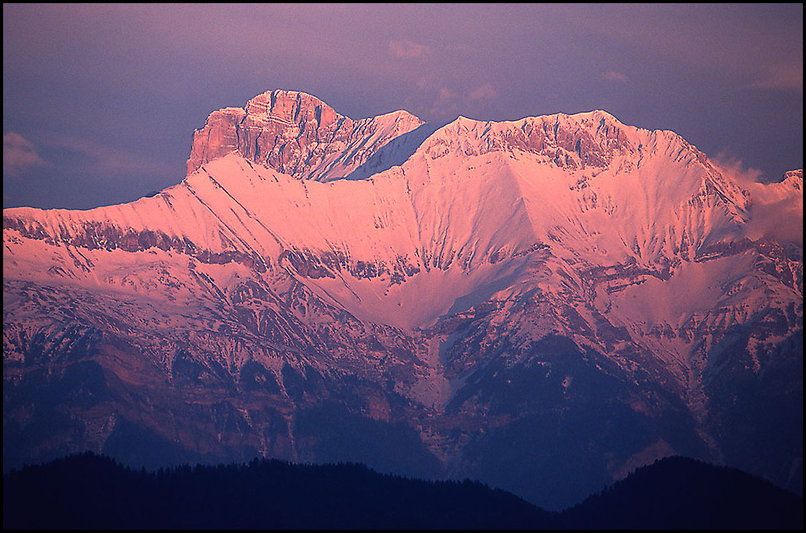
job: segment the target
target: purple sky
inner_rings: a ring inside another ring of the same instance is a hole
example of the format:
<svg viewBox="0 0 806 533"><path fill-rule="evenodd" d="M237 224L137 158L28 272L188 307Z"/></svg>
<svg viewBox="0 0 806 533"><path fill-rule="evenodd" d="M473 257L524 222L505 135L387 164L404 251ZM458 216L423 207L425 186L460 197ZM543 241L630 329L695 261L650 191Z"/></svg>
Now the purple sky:
<svg viewBox="0 0 806 533"><path fill-rule="evenodd" d="M226 106L242 106L249 98L270 89L300 90L317 96L341 113L357 120L403 108L432 123L445 123L459 115L482 120L510 120L556 112L573 113L603 108L627 125L676 131L707 154L765 179L777 179L786 170L803 167L803 4L628 5L540 4L281 4L65 5L3 4L3 206L86 208L129 201L182 180L193 130L202 127L209 112Z"/></svg>

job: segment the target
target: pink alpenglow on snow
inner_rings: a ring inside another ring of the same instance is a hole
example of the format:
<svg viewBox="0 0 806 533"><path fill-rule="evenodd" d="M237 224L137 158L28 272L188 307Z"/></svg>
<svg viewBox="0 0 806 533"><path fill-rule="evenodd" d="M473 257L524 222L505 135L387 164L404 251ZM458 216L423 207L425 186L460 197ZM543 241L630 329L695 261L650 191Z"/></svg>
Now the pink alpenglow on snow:
<svg viewBox="0 0 806 533"><path fill-rule="evenodd" d="M58 374L51 367L79 354L98 365L105 389L69 408L84 430L58 432L34 448L45 456L52 445L111 448L131 426L174 444L185 453L225 459L251 453L303 461L366 460L383 469L440 476L472 476L514 491L541 505L560 508L597 490L600 483L667 454L729 460L771 478L794 458L787 427L762 430L764 413L774 404L785 417L793 407L787 368L798 361L802 331L802 230L802 170L791 171L781 183L745 185L725 172L675 132L632 127L601 110L492 122L461 117L436 130L405 110L354 121L307 93L275 90L213 113L194 135L186 175L179 183L133 202L87 210L4 209L4 380ZM364 419L366 434L354 435L368 451L338 449L347 420ZM754 407L737 382L754 384L749 390L777 390L763 409ZM580 448L593 466L579 484L567 456ZM740 447L762 433L780 444L766 455ZM11 392L8 415L31 422L25 405ZM409 450L401 454L370 430L378 425ZM535 438L540 440L554 470L533 457ZM749 422L741 427L729 424L740 413ZM534 475L551 480L545 487L533 485ZM11 433L8 448L23 454Z"/></svg>

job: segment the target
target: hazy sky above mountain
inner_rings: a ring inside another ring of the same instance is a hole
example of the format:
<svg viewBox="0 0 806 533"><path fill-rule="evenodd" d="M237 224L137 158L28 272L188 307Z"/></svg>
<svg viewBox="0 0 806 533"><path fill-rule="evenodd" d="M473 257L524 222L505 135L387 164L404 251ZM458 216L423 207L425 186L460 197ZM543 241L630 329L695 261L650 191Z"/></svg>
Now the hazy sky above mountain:
<svg viewBox="0 0 806 533"><path fill-rule="evenodd" d="M514 120L527 116L604 109L627 125L675 131L709 155L762 178L777 179L786 170L803 167L803 4L586 5L582 4L227 4L112 5L3 4L3 206L86 208L129 201L182 180L193 130L202 127L211 110L242 105L253 96L274 88L298 90L317 96L340 113L356 119L404 109L431 123L446 123L459 115L482 120Z"/></svg>

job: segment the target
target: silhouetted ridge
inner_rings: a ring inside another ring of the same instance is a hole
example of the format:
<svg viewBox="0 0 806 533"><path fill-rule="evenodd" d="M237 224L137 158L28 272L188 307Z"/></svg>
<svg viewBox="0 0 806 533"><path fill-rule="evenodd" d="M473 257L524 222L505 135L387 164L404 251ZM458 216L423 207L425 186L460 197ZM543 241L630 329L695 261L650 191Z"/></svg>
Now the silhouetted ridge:
<svg viewBox="0 0 806 533"><path fill-rule="evenodd" d="M508 492L491 489L478 482L439 481L429 482L379 474L362 465L347 463L318 466L290 464L284 461L256 459L245 465L182 466L150 472L123 467L106 457L84 452L40 466L27 466L4 477L4 528L61 528L258 529L527 529L553 527L554 517Z"/></svg>
<svg viewBox="0 0 806 533"><path fill-rule="evenodd" d="M651 465L638 468L626 478L565 512L567 523L571 528L640 529L777 529L801 528L803 521L803 499L760 478L736 469L708 464L697 460L680 457L668 457L656 461Z"/></svg>
<svg viewBox="0 0 806 533"><path fill-rule="evenodd" d="M278 460L256 459L246 464L180 466L151 472L124 467L109 458L88 452L37 466L27 466L4 476L4 528L61 528L260 529L619 529L709 528L724 529L800 529L802 525L802 499L759 478L731 469L678 457L664 459L635 471L629 477L561 514L546 512L507 492L472 481L425 481L379 474L360 464L297 465Z"/></svg>

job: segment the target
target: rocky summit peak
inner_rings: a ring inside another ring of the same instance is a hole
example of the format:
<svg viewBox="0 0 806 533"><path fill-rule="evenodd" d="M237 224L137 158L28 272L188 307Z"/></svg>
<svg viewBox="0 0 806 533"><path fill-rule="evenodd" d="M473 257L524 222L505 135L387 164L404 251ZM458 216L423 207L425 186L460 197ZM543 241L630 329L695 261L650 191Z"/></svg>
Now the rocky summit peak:
<svg viewBox="0 0 806 533"><path fill-rule="evenodd" d="M276 90L265 92L249 100L244 107L246 114L256 119L263 116L270 120L282 121L302 125L309 122L315 122L319 125L332 123L340 119L346 119L321 100L309 94L297 91Z"/></svg>
<svg viewBox="0 0 806 533"><path fill-rule="evenodd" d="M258 95L246 102L244 108L225 108L211 113L204 127L194 132L193 142L187 166L189 175L208 162L235 151L252 162L264 165L296 178L326 181L347 176L392 140L422 125L423 121L406 112L396 112L357 121L340 114L321 100L304 92L284 90L272 90Z"/></svg>
<svg viewBox="0 0 806 533"><path fill-rule="evenodd" d="M425 144L425 149L433 156L451 153L476 154L491 152L527 152L538 156L553 165L569 171L608 167L616 156L634 157L641 142L638 138L639 128L624 125L612 115L604 111L593 111L569 115L561 113L527 117L513 121L481 121L461 116L440 129Z"/></svg>
<svg viewBox="0 0 806 533"><path fill-rule="evenodd" d="M788 181L794 184L800 188L802 188L803 174L803 169L796 169L794 170L786 171L783 176L781 181L786 182Z"/></svg>

